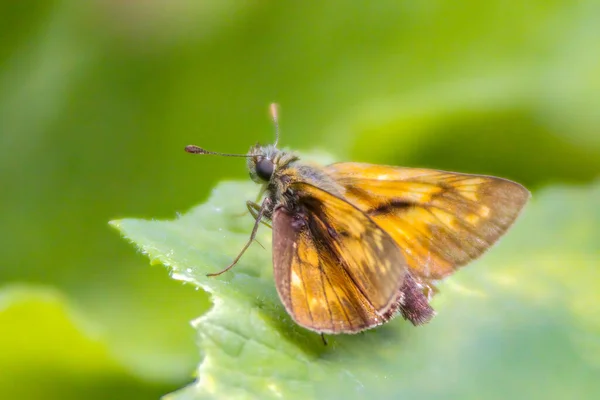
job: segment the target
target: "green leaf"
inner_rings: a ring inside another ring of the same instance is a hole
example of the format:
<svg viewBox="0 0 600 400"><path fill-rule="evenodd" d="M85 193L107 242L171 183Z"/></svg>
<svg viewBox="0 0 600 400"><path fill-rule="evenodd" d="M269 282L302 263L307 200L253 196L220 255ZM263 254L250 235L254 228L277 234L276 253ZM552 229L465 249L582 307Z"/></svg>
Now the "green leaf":
<svg viewBox="0 0 600 400"><path fill-rule="evenodd" d="M270 251L253 244L234 270L216 278L208 278L205 274L220 270L228 264L247 240L252 223L250 216L243 217L243 199L255 198L258 189L253 184L227 182L215 188L209 201L174 221L120 220L111 223L155 262L170 267L173 278L192 284L210 293L214 304L210 311L194 321L203 358L196 383L169 396L171 400L213 398L400 398L415 399L452 398L471 399L539 398L593 398L600 393L600 275L598 264L600 249L600 182L591 187L557 187L538 192L514 228L498 246L481 259L440 284L441 293L432 302L438 314L430 324L417 328L398 318L379 328L356 335L327 336L327 347L318 335L294 324L279 301L273 282ZM261 227L257 238L268 250L271 243L269 228Z"/></svg>
<svg viewBox="0 0 600 400"><path fill-rule="evenodd" d="M2 287L0 293L0 382L3 398L27 399L40 398L47 399L88 398L91 392L99 398L129 398L139 396L154 398L172 387L161 382L142 381L115 357L105 339L104 332L97 324L93 324L62 292L48 286L13 284Z"/></svg>

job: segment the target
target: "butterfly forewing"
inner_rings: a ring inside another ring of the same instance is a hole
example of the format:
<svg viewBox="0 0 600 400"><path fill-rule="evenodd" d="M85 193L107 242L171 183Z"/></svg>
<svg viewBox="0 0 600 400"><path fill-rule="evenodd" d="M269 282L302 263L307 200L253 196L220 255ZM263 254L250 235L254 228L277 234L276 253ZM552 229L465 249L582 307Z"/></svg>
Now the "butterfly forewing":
<svg viewBox="0 0 600 400"><path fill-rule="evenodd" d="M393 239L365 214L349 203L309 184L303 183L293 183L292 190L296 193L297 203L292 211L282 206L278 207L273 214L273 252L275 281L281 298L287 310L297 323L311 330L328 333L353 333L384 323L390 316L383 316L394 307L400 297L407 266L402 253Z"/></svg>
<svg viewBox="0 0 600 400"><path fill-rule="evenodd" d="M416 276L428 279L437 279L447 276L459 267L478 257L495 242L510 227L531 195L523 186L508 180L487 176L463 174L434 170L391 167L357 163L338 163L326 167L327 173L346 189L345 197L365 213L393 238L402 250L409 266Z"/></svg>

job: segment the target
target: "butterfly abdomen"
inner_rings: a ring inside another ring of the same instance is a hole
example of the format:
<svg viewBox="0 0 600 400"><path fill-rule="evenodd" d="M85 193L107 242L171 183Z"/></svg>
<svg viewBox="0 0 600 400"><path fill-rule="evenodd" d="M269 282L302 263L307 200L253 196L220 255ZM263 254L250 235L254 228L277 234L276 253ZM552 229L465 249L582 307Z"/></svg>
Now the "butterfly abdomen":
<svg viewBox="0 0 600 400"><path fill-rule="evenodd" d="M416 326L424 324L430 321L435 314L434 309L430 306L427 298L422 290L409 273L407 273L405 277L403 286L400 290L402 294L398 299L397 303L388 311L384 317L387 319L391 318L399 311L404 318Z"/></svg>

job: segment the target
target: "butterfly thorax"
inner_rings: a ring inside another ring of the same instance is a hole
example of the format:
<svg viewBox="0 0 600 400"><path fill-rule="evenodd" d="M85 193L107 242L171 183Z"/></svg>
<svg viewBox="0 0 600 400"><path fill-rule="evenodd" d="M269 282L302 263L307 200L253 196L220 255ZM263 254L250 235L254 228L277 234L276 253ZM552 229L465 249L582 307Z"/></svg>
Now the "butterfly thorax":
<svg viewBox="0 0 600 400"><path fill-rule="evenodd" d="M327 174L321 165L314 163L302 162L297 155L291 152L279 150L274 145L262 146L258 144L251 148L249 152L248 165L249 172L253 181L263 185L262 192L272 201L267 213L268 217L277 206L283 206L290 210L294 209L297 204L293 187L294 183L301 182L308 183L339 197L343 197L344 189Z"/></svg>

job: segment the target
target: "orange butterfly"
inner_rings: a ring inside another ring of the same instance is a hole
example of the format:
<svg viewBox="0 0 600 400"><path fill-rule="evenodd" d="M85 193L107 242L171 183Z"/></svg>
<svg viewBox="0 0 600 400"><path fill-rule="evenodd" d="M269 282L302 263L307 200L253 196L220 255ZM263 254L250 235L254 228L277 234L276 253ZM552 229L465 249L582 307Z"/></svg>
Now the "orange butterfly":
<svg viewBox="0 0 600 400"><path fill-rule="evenodd" d="M350 162L321 166L304 163L294 154L276 149L279 133L276 106L270 105L276 128L275 145L252 147L246 156L210 152L196 146L187 146L186 151L191 153L247 157L250 174L253 180L261 185L262 204L247 202L248 209L256 220L250 239L230 266L212 276L221 274L234 266L254 239L260 223L272 224L274 277L278 293L287 311L298 325L320 333L355 333L381 325L399 313L415 325L427 323L435 314L428 301L434 290L433 281L446 277L459 267L478 257L502 236L515 220L530 197L529 191L519 184L502 178L432 170L384 166Z"/></svg>

